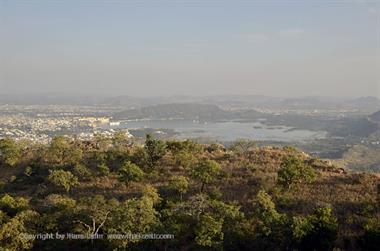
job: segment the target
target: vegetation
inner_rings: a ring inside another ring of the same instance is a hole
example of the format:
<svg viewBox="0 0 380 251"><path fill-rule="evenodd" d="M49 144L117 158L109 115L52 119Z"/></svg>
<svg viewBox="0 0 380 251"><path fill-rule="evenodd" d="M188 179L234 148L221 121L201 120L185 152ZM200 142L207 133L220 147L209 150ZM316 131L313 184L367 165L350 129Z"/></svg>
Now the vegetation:
<svg viewBox="0 0 380 251"><path fill-rule="evenodd" d="M124 182L127 184L132 181L138 181L143 177L144 173L137 165L128 161L123 164L123 165L119 170L119 181Z"/></svg>
<svg viewBox="0 0 380 251"><path fill-rule="evenodd" d="M3 164L10 166L12 166L16 165L18 161L21 156L21 151L20 146L16 144L13 140L9 138L5 138L0 140L0 150Z"/></svg>
<svg viewBox="0 0 380 251"><path fill-rule="evenodd" d="M72 187L78 184L78 178L71 173L70 171L58 170L49 170L50 174L49 173L48 179L52 184L58 187L62 187L67 192L69 192Z"/></svg>
<svg viewBox="0 0 380 251"><path fill-rule="evenodd" d="M49 145L35 145L4 139L0 142L0 250L229 250L377 250L380 243L380 176L375 174L346 173L325 160L315 159L293 147L259 147L252 142L240 140L227 149L218 144L203 145L190 141L162 141L148 136L143 144L130 141L121 133L112 138L96 137L92 143L60 137L55 138ZM164 234L157 237L152 234ZM59 238L56 233L64 236Z"/></svg>
<svg viewBox="0 0 380 251"><path fill-rule="evenodd" d="M309 182L313 181L315 177L315 173L313 169L307 164L306 164L300 159L296 157L292 156L288 157L285 157L282 162L281 167L281 168L278 173L278 183L283 186L289 189L290 189L291 185L295 184L296 183Z"/></svg>

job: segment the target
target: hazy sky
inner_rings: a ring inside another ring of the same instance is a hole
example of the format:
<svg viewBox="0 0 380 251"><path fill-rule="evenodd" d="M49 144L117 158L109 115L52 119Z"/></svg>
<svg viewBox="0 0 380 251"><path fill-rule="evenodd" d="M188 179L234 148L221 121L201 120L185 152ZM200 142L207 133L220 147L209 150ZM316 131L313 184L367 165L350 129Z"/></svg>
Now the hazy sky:
<svg viewBox="0 0 380 251"><path fill-rule="evenodd" d="M256 94L279 96L357 96L370 95L380 97L380 1L308 0L225 1L197 0L172 1L100 0L53 0L37 1L0 0L0 83L1 93L65 93L149 96L183 94L187 95Z"/></svg>

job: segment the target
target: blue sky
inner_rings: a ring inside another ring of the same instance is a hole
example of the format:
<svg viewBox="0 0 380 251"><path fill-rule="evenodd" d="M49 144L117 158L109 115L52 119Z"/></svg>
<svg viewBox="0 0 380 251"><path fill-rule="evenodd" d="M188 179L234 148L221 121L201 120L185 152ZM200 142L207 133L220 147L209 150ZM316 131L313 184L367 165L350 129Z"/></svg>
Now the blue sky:
<svg viewBox="0 0 380 251"><path fill-rule="evenodd" d="M276 96L380 96L380 51L379 47L380 15L380 1L294 1L209 1L123 1L119 0L69 1L12 1L0 0L0 50L1 56L0 85L4 93L48 93L126 95L146 96L183 94L187 95L258 94Z"/></svg>

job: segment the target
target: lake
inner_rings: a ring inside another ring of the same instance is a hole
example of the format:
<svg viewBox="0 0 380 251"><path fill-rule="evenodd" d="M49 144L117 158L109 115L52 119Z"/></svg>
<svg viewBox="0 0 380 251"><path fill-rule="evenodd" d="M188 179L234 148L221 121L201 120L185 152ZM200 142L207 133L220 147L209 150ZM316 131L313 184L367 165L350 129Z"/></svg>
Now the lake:
<svg viewBox="0 0 380 251"><path fill-rule="evenodd" d="M326 137L326 132L303 130L299 130L283 126L268 126L259 122L239 122L235 121L219 122L203 122L184 120L140 120L138 121L132 121L122 122L118 128L137 129L143 128L164 129L173 129L179 134L174 137L181 139L187 139L203 137L210 138L222 141L233 141L237 139L244 139L264 141L281 141L285 142L306 141Z"/></svg>

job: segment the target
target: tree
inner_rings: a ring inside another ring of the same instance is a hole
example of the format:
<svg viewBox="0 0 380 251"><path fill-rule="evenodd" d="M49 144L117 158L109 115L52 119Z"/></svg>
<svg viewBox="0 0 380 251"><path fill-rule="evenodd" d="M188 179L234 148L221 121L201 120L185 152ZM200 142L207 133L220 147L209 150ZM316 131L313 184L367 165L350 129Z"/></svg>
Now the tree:
<svg viewBox="0 0 380 251"><path fill-rule="evenodd" d="M75 165L81 161L83 157L83 153L81 149L70 143L68 139L62 136L58 136L54 138L53 139L46 153L46 158L49 163L55 166Z"/></svg>
<svg viewBox="0 0 380 251"><path fill-rule="evenodd" d="M8 215L13 217L15 215L20 212L29 208L29 201L26 199L22 197L13 197L7 194L5 194L0 200L0 210Z"/></svg>
<svg viewBox="0 0 380 251"><path fill-rule="evenodd" d="M292 225L293 233L293 237L296 242L296 250L310 250L311 246L315 251L332 250L333 248L333 243L337 236L338 225L337 220L333 215L331 207L325 207L321 208L317 208L312 215L307 216L306 218L300 217L294 217Z"/></svg>
<svg viewBox="0 0 380 251"><path fill-rule="evenodd" d="M70 171L58 170L49 170L50 174L49 173L48 179L51 183L58 187L65 188L63 189L67 192L69 192L71 188L79 184L78 179L77 177L73 175Z"/></svg>
<svg viewBox="0 0 380 251"><path fill-rule="evenodd" d="M239 155L243 155L247 154L249 150L255 147L256 147L256 143L253 141L243 139L239 139L235 141L230 148L231 150Z"/></svg>
<svg viewBox="0 0 380 251"><path fill-rule="evenodd" d="M119 170L119 181L128 184L132 181L137 181L141 180L144 175L144 173L138 166L134 164L129 161L128 161L123 164L123 165Z"/></svg>
<svg viewBox="0 0 380 251"><path fill-rule="evenodd" d="M279 223L282 219L283 215L277 212L275 204L272 200L271 196L263 190L260 190L258 193L254 202L254 215L258 225L259 230L263 235L269 236L273 231L275 225Z"/></svg>
<svg viewBox="0 0 380 251"><path fill-rule="evenodd" d="M229 232L231 225L235 224L244 216L240 211L240 207L232 204L227 204L222 201L211 199L207 194L197 194L192 196L183 203L177 204L173 210L180 213L177 215L179 222L186 220L183 224L188 225L195 225L194 231L196 243L203 247L210 247L215 248L222 244L224 238L225 232Z"/></svg>
<svg viewBox="0 0 380 251"><path fill-rule="evenodd" d="M131 157L131 161L137 165L142 168L146 168L150 166L148 166L149 159L148 161L149 157L148 154L144 148L138 147L134 147L134 149L133 153Z"/></svg>
<svg viewBox="0 0 380 251"><path fill-rule="evenodd" d="M9 138L5 138L0 140L0 151L2 162L9 166L14 166L19 162L21 155L21 149L17 143L13 140Z"/></svg>
<svg viewBox="0 0 380 251"><path fill-rule="evenodd" d="M168 140L170 141L166 141L166 149L172 152L173 155L176 155L181 152L185 152L189 153L194 154L198 153L202 151L202 146L199 144L190 140L180 141L174 140L172 141Z"/></svg>
<svg viewBox="0 0 380 251"><path fill-rule="evenodd" d="M193 171L191 175L194 179L198 180L201 184L201 193L203 190L205 185L214 182L218 175L220 175L222 170L220 166L216 161L210 160L205 160L201 162L200 162Z"/></svg>
<svg viewBox="0 0 380 251"><path fill-rule="evenodd" d="M118 206L119 202L115 199L107 200L101 195L97 195L93 197L85 198L81 199L76 208L78 219L74 221L80 224L80 229L87 234L95 235L99 233L102 229L106 222L110 220L110 215L114 208Z"/></svg>
<svg viewBox="0 0 380 251"><path fill-rule="evenodd" d="M120 130L115 133L112 139L114 147L120 148L118 147L124 147L128 145L130 140L129 141L129 137L127 135L128 131L122 130Z"/></svg>
<svg viewBox="0 0 380 251"><path fill-rule="evenodd" d="M181 176L172 176L170 179L168 188L171 189L179 193L180 194L180 198L182 201L182 196L188 191L189 187L189 181L187 177Z"/></svg>
<svg viewBox="0 0 380 251"><path fill-rule="evenodd" d="M253 206L253 212L251 220L251 227L253 230L253 250L286 250L289 244L289 238L287 238L289 230L288 229L289 221L287 216L278 212L275 204L272 200L272 197L268 193L263 190L260 190L257 195L254 201Z"/></svg>
<svg viewBox="0 0 380 251"><path fill-rule="evenodd" d="M296 183L309 182L313 181L315 178L315 171L308 165L298 158L294 156L290 156L284 158L281 165L281 169L278 172L278 183L282 186L288 188L286 189L290 189L291 185Z"/></svg>
<svg viewBox="0 0 380 251"><path fill-rule="evenodd" d="M92 172L89 168L82 164L78 163L79 164L75 164L73 168L73 173L78 177L81 179L87 179L91 177L92 176Z"/></svg>
<svg viewBox="0 0 380 251"><path fill-rule="evenodd" d="M165 154L165 144L161 140L153 139L151 135L147 133L146 137L145 144L144 148L147 153L148 157L147 162L148 167L152 168L156 165L158 161L162 159L162 158Z"/></svg>
<svg viewBox="0 0 380 251"><path fill-rule="evenodd" d="M155 187L149 184L147 185L145 185L142 189L142 197L151 199L151 200L153 203L155 205L161 202L161 198L160 195Z"/></svg>
<svg viewBox="0 0 380 251"><path fill-rule="evenodd" d="M40 225L43 227L43 231L50 232L73 232L73 222L74 218L75 208L77 204L76 200L64 195L54 194L49 194L45 199L43 205L46 209L41 216L41 221ZM43 243L39 243L40 245Z"/></svg>
<svg viewBox="0 0 380 251"><path fill-rule="evenodd" d="M260 190L257 194L254 203L255 212L255 216L259 219L266 221L278 220L281 216L282 215L278 213L276 209L275 203L272 201L272 197L265 191L264 190Z"/></svg>
<svg viewBox="0 0 380 251"><path fill-rule="evenodd" d="M174 155L175 165L177 166L181 166L186 169L188 169L195 165L197 161L197 158L190 152L184 151L186 150L181 150Z"/></svg>
<svg viewBox="0 0 380 251"><path fill-rule="evenodd" d="M37 212L30 210L26 210L19 213L4 224L0 226L0 244L3 249L1 250L28 250L32 249L34 240L25 236L25 234L35 234L35 226L38 219L39 214Z"/></svg>
<svg viewBox="0 0 380 251"><path fill-rule="evenodd" d="M108 176L110 172L110 170L106 164L102 163L98 165L97 168L99 176Z"/></svg>
<svg viewBox="0 0 380 251"><path fill-rule="evenodd" d="M151 196L144 195L139 199L129 199L115 207L111 215L110 221L107 227L107 234L133 234L138 233L140 234L151 233L153 229L157 227L159 223L158 214L154 207L155 203ZM122 248L126 248L131 243L135 243L141 241L141 239L122 239L118 240L112 240L111 245L118 249Z"/></svg>
<svg viewBox="0 0 380 251"><path fill-rule="evenodd" d="M206 214L201 216L200 221L196 227L195 232L196 236L195 240L198 245L205 247L214 247L220 245L223 240L224 236L224 234L222 230L223 226L223 219L216 219L211 216L212 215Z"/></svg>
<svg viewBox="0 0 380 251"><path fill-rule="evenodd" d="M377 251L380 246L380 218L378 215L372 217L368 220L364 226L364 233L360 238L360 245L362 248L362 250L375 251L376 249Z"/></svg>

